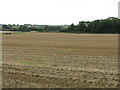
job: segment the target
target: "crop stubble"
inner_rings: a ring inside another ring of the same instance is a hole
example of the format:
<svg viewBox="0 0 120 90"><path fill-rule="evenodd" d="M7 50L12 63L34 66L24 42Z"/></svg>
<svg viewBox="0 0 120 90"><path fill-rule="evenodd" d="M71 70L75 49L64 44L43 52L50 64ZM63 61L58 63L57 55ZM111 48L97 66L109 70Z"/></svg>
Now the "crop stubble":
<svg viewBox="0 0 120 90"><path fill-rule="evenodd" d="M22 34L6 35L1 36L3 37L3 56L2 54L3 60L3 87L6 88L21 88L19 87L26 88L49 88L47 87L54 88L62 87L65 88L98 88L104 88L117 87L118 85L118 58L117 54L118 48L117 44L118 42L118 35L114 34L73 34L53 33L26 33Z"/></svg>

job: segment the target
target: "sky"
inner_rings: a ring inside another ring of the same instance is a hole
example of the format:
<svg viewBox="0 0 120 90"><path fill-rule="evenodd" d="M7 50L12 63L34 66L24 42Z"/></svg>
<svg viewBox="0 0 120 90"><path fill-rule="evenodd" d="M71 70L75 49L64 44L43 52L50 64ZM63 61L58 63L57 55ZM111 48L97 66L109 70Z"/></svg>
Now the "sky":
<svg viewBox="0 0 120 90"><path fill-rule="evenodd" d="M0 24L31 24L48 25L64 25L66 24L69 25L73 23L78 25L79 21L91 21L99 19L104 19L110 17L118 17L118 4L119 0L0 0L1 5L0 6L0 12L1 10L0 17Z"/></svg>

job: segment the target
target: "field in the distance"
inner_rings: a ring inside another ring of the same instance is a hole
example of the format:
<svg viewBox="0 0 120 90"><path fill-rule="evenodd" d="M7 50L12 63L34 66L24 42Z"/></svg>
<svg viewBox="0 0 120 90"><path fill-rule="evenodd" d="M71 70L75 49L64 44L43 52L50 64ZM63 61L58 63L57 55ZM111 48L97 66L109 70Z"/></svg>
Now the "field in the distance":
<svg viewBox="0 0 120 90"><path fill-rule="evenodd" d="M45 88L49 87L54 88L63 87L63 88L67 87L72 88L86 88L84 87L91 88L98 88L117 87L118 83L118 59L117 55L118 47L118 35L116 34L74 34L54 33L23 33L25 34L3 35L2 34L3 42L3 56L3 88L8 88L12 87L14 88L18 88L22 87L23 88Z"/></svg>

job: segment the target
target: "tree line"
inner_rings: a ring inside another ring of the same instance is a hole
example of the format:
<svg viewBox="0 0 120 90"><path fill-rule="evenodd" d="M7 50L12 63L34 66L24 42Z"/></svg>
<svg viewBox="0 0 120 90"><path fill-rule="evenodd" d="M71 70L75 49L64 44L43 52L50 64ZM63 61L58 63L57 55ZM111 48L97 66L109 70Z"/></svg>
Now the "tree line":
<svg viewBox="0 0 120 90"><path fill-rule="evenodd" d="M72 24L66 29L59 31L62 32L77 33L120 33L120 19L114 17L110 17L106 19L95 20L90 22L91 21L82 21L78 23L80 24L76 25Z"/></svg>
<svg viewBox="0 0 120 90"><path fill-rule="evenodd" d="M74 33L120 33L120 19L114 17L110 17L106 19L100 19L92 21L80 21L79 24L75 25L73 23L70 25L62 25L56 26L58 25L54 26L56 25L34 25L28 24L20 25L16 24L18 25L12 24L14 25L8 24L9 25L3 24L2 26L2 30L5 31L19 31L28 32L32 31L45 32L59 32Z"/></svg>
<svg viewBox="0 0 120 90"><path fill-rule="evenodd" d="M59 31L63 29L65 27L63 26L58 26L44 25L20 25L16 24L18 25L12 24L14 25L8 24L9 25L3 24L2 26L2 30L5 31L19 31L28 32L32 31L45 32L55 31Z"/></svg>
<svg viewBox="0 0 120 90"><path fill-rule="evenodd" d="M27 25L27 24L22 25L16 24L18 25L12 24L14 25L8 24L9 25L3 24L2 26L2 30L5 31L19 31L28 32L32 31L43 32L60 32L60 30L68 28L68 25L62 25L56 26L58 25L54 26L56 25L30 25L32 24Z"/></svg>

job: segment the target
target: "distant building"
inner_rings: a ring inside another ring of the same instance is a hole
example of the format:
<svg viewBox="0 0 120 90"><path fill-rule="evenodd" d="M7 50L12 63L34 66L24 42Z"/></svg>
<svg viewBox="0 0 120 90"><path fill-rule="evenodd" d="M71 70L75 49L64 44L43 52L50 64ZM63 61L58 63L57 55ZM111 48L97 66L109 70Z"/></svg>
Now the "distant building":
<svg viewBox="0 0 120 90"><path fill-rule="evenodd" d="M43 25L39 25L35 24L31 26L35 27L39 27Z"/></svg>
<svg viewBox="0 0 120 90"><path fill-rule="evenodd" d="M30 24L24 24L24 26L31 27L33 26Z"/></svg>

